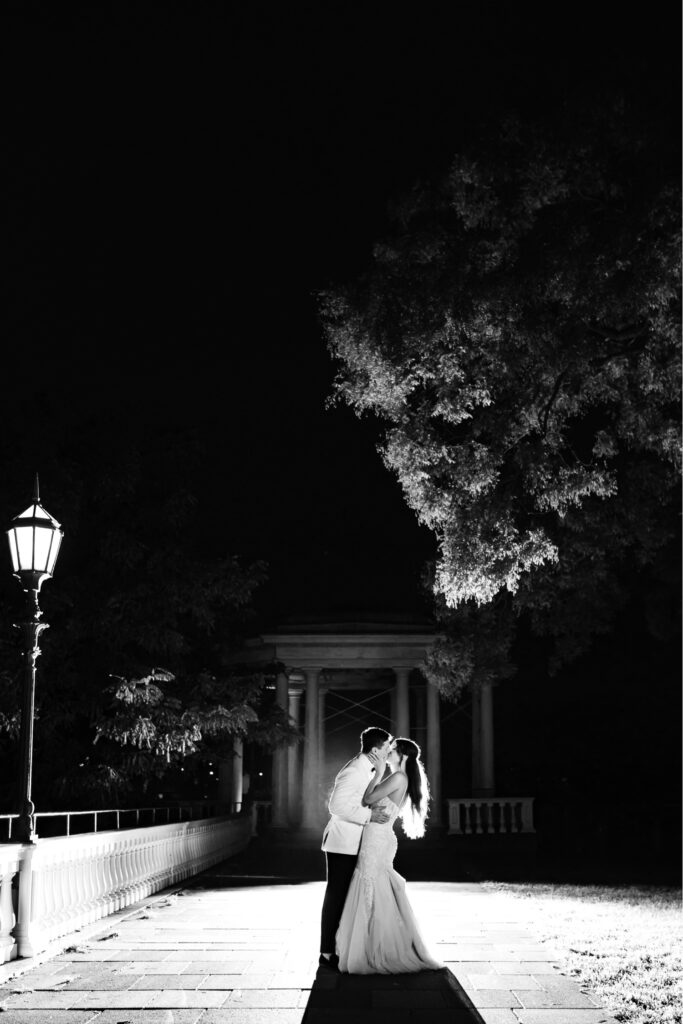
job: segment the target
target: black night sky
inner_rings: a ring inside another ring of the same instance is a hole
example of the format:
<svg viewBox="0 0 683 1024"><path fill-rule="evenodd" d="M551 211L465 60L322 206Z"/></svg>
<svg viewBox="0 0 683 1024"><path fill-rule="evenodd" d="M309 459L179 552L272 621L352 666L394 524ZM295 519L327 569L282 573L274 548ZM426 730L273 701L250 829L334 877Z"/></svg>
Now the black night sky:
<svg viewBox="0 0 683 1024"><path fill-rule="evenodd" d="M2 411L7 431L32 422L38 469L50 444L68 451L68 438L97 420L113 433L130 430L139 442L192 427L206 458L187 465L187 482L199 496L207 534L237 553L268 560L271 578L263 597L266 618L350 609L429 613L418 587L420 568L433 549L374 450L374 425L358 421L346 408L324 409L334 372L316 318L316 291L360 273L383 229L388 202L418 181L441 172L458 146L506 110L547 117L565 101L588 105L601 89L622 89L674 123L674 16L651 18L614 5L562 7L481 2L400 10L394 5L357 5L89 4L58 11L53 5L14 5L4 18L11 51L5 146L9 227L5 234L6 274ZM59 483L43 465L45 504L60 517ZM27 480L4 480L8 504L22 504Z"/></svg>
<svg viewBox="0 0 683 1024"><path fill-rule="evenodd" d="M304 616L329 621L353 616L424 621L434 612L420 579L435 548L376 451L379 426L329 402L335 372L317 316L320 291L359 278L388 226L391 204L415 186L441 176L460 147L480 142L509 113L552 126L560 111L587 112L604 97L624 96L667 139L679 139L679 16L672 6L474 2L403 6L394 4L151 2L7 5L3 8L5 257L0 415L0 509L8 518L28 505L34 471L40 471L42 502L66 529L58 573L74 585L45 587L45 611L52 627L39 671L38 698L57 707L61 684L70 689L67 721L80 721L82 749L90 752L97 694L81 701L81 666L109 657L99 632L72 620L87 617L89 601L107 603L110 583L100 564L84 565L85 539L99 524L77 522L84 491L97 488L121 452L148 460L150 480L131 497L151 523L175 486L197 496L196 517L183 542L194 554L267 562L269 576L256 595L253 634ZM665 826L646 825L663 848L678 797L676 645L651 639L636 601L592 649L551 680L544 648L523 624L515 645L516 674L496 689L496 756L500 791L535 793L545 834L563 836L571 815L596 810L585 834L600 835L602 803L614 802L613 852L637 830L619 807L634 815L657 799L665 809ZM19 640L8 640L20 598L8 564L0 579L0 713L15 700ZM471 768L467 701L444 709L443 794L455 792ZM63 738L47 711L38 725L36 790L43 805L53 798L49 750L62 752ZM672 569L662 614L670 617L678 570ZM73 659L68 685L61 677L63 648ZM178 452L170 480L167 453Z"/></svg>

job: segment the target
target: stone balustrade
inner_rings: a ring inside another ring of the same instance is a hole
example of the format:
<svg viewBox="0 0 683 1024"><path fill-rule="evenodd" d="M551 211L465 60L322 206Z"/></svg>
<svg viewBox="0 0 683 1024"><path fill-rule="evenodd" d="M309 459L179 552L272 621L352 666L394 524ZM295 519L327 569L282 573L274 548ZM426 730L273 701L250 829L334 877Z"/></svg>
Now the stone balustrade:
<svg viewBox="0 0 683 1024"><path fill-rule="evenodd" d="M534 833L533 812L534 797L464 797L448 799L449 835L477 835Z"/></svg>
<svg viewBox="0 0 683 1024"><path fill-rule="evenodd" d="M17 843L11 844L0 844L0 965L17 957L17 945L16 940L12 933L15 921L12 882L20 869L23 847Z"/></svg>
<svg viewBox="0 0 683 1024"><path fill-rule="evenodd" d="M126 907L155 892L195 874L239 852L249 844L252 826L251 817L222 817L143 828L37 840L36 845L0 844L0 963L18 957L33 956L59 937ZM18 872L18 898L13 899L12 882Z"/></svg>

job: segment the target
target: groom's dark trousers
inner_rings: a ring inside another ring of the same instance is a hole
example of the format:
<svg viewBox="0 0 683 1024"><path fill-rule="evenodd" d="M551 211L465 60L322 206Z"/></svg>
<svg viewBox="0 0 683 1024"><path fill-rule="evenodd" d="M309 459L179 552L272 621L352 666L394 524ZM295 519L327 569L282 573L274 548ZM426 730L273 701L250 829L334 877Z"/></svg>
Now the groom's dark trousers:
<svg viewBox="0 0 683 1024"><path fill-rule="evenodd" d="M357 855L325 852L327 885L322 908L320 953L336 953L335 939L346 897L357 861Z"/></svg>

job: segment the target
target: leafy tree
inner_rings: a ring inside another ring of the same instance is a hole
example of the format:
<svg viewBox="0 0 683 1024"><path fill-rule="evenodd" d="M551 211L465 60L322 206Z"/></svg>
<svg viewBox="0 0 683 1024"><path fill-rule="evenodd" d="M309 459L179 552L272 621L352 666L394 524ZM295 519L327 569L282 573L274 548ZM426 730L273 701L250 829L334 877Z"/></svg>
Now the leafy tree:
<svg viewBox="0 0 683 1024"><path fill-rule="evenodd" d="M48 487L43 488L46 506L66 525L57 579L44 587L40 598L51 628L44 638L38 673L35 790L42 805L118 799L144 790L150 780L181 761L191 771L205 760L226 755L236 734L271 747L292 740L292 731L266 685L272 667L239 664L242 641L253 615L253 597L267 570L262 562L245 563L225 549L230 530L214 531L188 486L192 467L201 464L201 448L191 434L156 431L142 441L134 423L113 437L106 425L94 423L63 439L43 461ZM15 754L22 660L11 622L20 616L20 600L17 588L4 594L0 647L0 726L7 764ZM12 803L11 768L5 774L4 803ZM20 480L19 469L5 463L9 479ZM8 507L5 516L18 512L21 502Z"/></svg>
<svg viewBox="0 0 683 1024"><path fill-rule="evenodd" d="M448 640L434 650L428 670L453 696L466 684L509 671L509 648L517 616L526 612L535 630L549 638L554 666L586 649L593 634L609 629L614 613L644 574L655 593L676 531L675 508L679 471L680 249L678 163L661 134L648 131L624 104L613 104L578 122L569 112L552 127L507 121L478 144L457 154L445 176L434 185L419 185L394 208L390 235L375 247L371 267L359 281L323 294L320 307L329 349L339 366L334 393L361 414L375 413L384 427L380 450L387 467L397 475L409 505L436 536L439 554L429 579Z"/></svg>

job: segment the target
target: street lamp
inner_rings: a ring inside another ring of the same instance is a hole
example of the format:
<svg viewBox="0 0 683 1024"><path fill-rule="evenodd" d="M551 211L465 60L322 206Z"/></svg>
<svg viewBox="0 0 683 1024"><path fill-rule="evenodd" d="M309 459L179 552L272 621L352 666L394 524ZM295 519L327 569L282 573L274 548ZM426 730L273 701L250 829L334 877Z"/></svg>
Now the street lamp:
<svg viewBox="0 0 683 1024"><path fill-rule="evenodd" d="M36 661L40 653L38 642L41 633L49 624L39 622L42 614L38 602L38 594L43 581L52 577L63 534L57 521L40 505L38 478L36 473L33 501L27 509L12 520L7 533L14 574L19 580L27 596L27 619L15 625L23 632L25 665L20 734L21 781L19 805L20 811L14 838L20 842L31 843L36 839L34 814L35 808L31 799Z"/></svg>

